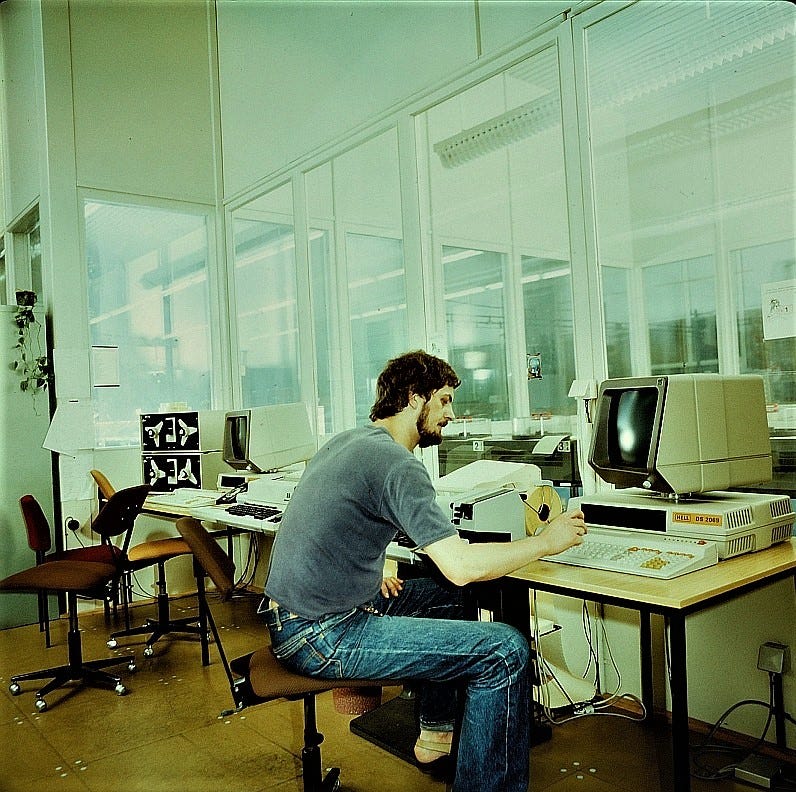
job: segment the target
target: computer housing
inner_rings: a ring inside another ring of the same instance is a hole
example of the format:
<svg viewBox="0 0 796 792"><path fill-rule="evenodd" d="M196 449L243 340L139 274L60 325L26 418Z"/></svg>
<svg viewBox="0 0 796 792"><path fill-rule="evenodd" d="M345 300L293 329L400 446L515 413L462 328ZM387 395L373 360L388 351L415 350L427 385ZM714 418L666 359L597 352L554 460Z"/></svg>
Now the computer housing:
<svg viewBox="0 0 796 792"><path fill-rule="evenodd" d="M791 537L795 518L788 495L726 491L730 488L764 483L772 477L772 462L762 377L751 375L686 374L605 380L600 386L593 419L594 427L588 462L601 478L618 489L574 499L570 504L582 508L587 525L706 540L716 542L720 559L766 548Z"/></svg>
<svg viewBox="0 0 796 792"><path fill-rule="evenodd" d="M259 473L274 470L311 459L317 449L316 440L311 427L306 406L303 402L262 406L226 413L223 440L223 459L232 469Z"/></svg>
<svg viewBox="0 0 796 792"><path fill-rule="evenodd" d="M594 428L588 461L600 478L620 488L637 487L666 494L700 493L762 483L771 479L772 461L762 377L753 375L680 374L605 380L600 386L594 413Z"/></svg>

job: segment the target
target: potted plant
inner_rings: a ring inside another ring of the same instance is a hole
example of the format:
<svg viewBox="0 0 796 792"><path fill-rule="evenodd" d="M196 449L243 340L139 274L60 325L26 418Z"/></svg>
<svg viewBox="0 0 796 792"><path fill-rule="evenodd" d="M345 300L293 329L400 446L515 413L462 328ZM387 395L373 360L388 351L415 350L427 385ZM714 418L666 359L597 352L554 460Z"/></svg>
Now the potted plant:
<svg viewBox="0 0 796 792"><path fill-rule="evenodd" d="M33 311L38 297L34 291L26 290L16 290L17 305L14 315L14 321L17 328L17 342L15 346L17 357L12 363L12 367L20 376L20 390L33 394L46 389L49 381L50 373L49 360L43 348L42 328Z"/></svg>

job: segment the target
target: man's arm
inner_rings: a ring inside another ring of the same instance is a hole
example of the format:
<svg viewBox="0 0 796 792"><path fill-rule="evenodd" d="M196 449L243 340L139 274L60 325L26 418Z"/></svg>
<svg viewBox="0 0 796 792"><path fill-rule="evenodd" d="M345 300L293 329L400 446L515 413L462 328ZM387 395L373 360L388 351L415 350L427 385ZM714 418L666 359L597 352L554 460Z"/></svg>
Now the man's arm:
<svg viewBox="0 0 796 792"><path fill-rule="evenodd" d="M579 510L564 513L552 521L540 534L510 542L470 543L457 536L451 536L428 545L424 551L448 580L459 586L478 581L492 580L503 576L547 555L557 554L571 546L582 543L586 528L583 513Z"/></svg>

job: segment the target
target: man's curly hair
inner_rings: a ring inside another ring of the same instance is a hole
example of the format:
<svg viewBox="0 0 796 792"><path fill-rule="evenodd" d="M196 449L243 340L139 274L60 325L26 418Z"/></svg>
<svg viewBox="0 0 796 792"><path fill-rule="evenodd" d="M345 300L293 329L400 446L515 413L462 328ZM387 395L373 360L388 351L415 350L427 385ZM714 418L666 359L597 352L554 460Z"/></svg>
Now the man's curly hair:
<svg viewBox="0 0 796 792"><path fill-rule="evenodd" d="M414 393L428 401L434 391L446 386L457 388L461 382L452 367L445 361L422 350L416 350L399 356L389 361L378 378L376 400L370 412L371 421L397 415L409 402L410 394Z"/></svg>

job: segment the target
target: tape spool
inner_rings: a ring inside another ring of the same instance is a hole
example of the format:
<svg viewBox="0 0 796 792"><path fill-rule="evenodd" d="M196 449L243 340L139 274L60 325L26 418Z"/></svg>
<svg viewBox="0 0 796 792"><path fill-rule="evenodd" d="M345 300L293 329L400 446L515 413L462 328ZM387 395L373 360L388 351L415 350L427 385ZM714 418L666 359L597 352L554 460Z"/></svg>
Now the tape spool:
<svg viewBox="0 0 796 792"><path fill-rule="evenodd" d="M532 536L539 532L552 520L562 513L563 509L560 497L554 488L548 485L541 485L528 492L524 500L526 508L525 513L525 529L527 535Z"/></svg>

